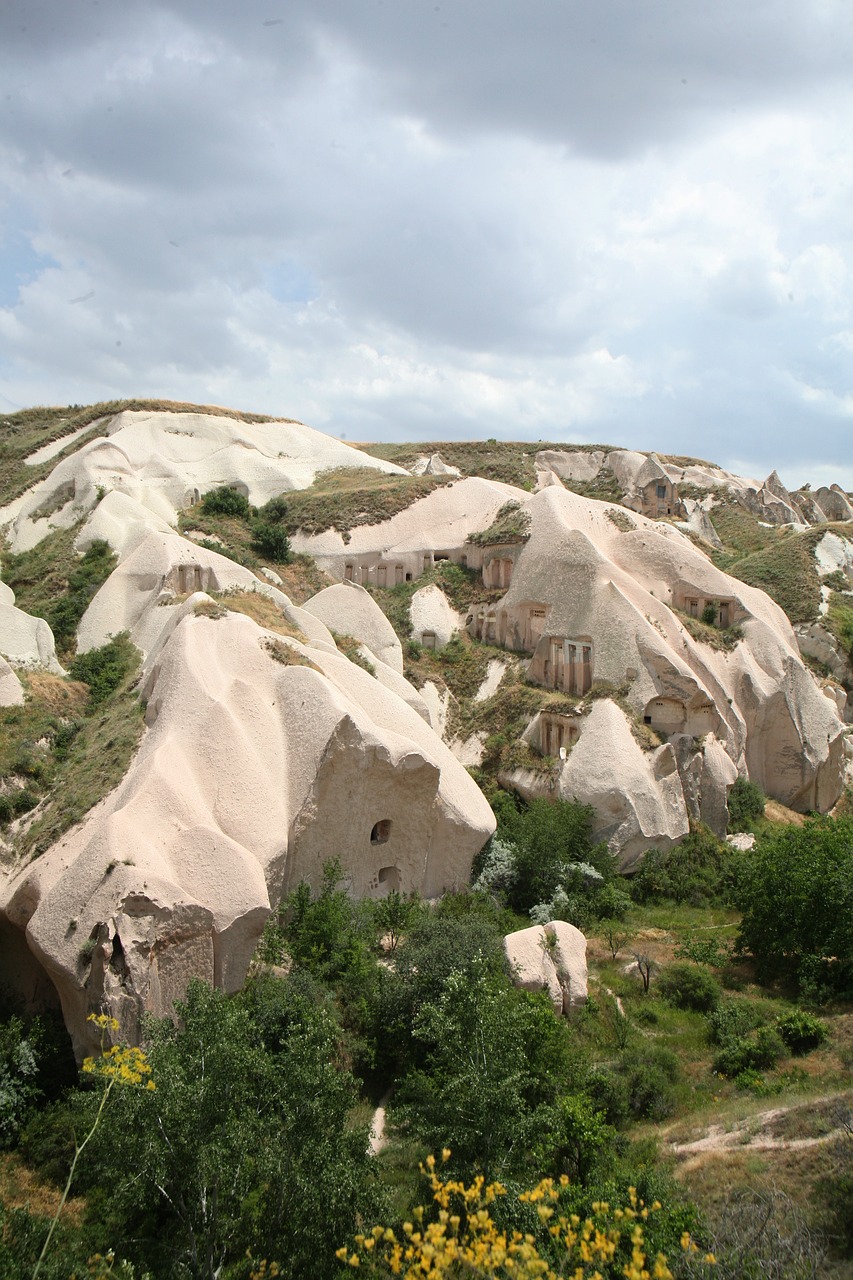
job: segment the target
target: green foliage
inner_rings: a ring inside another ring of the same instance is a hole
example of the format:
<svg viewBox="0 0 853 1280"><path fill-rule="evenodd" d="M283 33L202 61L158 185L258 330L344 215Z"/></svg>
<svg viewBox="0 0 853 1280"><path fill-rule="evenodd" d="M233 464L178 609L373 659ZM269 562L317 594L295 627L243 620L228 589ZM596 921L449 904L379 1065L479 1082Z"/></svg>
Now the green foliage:
<svg viewBox="0 0 853 1280"><path fill-rule="evenodd" d="M712 602L707 602L703 609L701 617L701 621L707 626L715 626L717 619L717 610L716 605Z"/></svg>
<svg viewBox="0 0 853 1280"><path fill-rule="evenodd" d="M563 885L568 893L579 890L584 873L573 870L573 865L586 864L604 880L613 875L612 863L605 845L594 844L592 836L594 812L590 805L536 799L522 811L505 810L499 835L504 842L513 848L516 879L507 892L508 903L516 912L527 914L534 905L550 901L559 885Z"/></svg>
<svg viewBox="0 0 853 1280"><path fill-rule="evenodd" d="M553 1129L551 1109L555 1101L561 1059L567 1058L566 1025L554 1017L549 998L517 991L506 979L490 972L484 960L476 961L464 971L450 972L435 999L423 1002L415 1014L411 1032L425 1047L424 1066L408 1073L399 1090L398 1118L430 1148L450 1147L455 1168L502 1175L529 1168L531 1153Z"/></svg>
<svg viewBox="0 0 853 1280"><path fill-rule="evenodd" d="M681 963L668 965L658 977L657 988L660 994L677 1008L688 1009L703 1013L709 1013L718 1005L721 997L721 988L716 979L705 969L696 965Z"/></svg>
<svg viewBox="0 0 853 1280"><path fill-rule="evenodd" d="M594 1071L589 1077L587 1088L594 1101L603 1111L609 1123L619 1127L624 1125L628 1119L662 1120L674 1112L677 1097L676 1090L681 1078L680 1064L675 1054L664 1046L651 1043L640 1048L630 1044L614 1065Z"/></svg>
<svg viewBox="0 0 853 1280"><path fill-rule="evenodd" d="M354 1094L352 1078L336 1066L338 1032L331 1018L287 983L268 977L251 984L245 996L233 1000L194 982L177 1010L179 1023L157 1022L148 1026L148 1055L156 1090L116 1090L108 1119L95 1138L85 1168L90 1206L89 1234L102 1250L107 1245L159 1276L211 1277L241 1260L249 1241L257 1256L275 1257L286 1277L335 1276L334 1250L341 1238L354 1230L360 1214L378 1211L364 1129L347 1125Z"/></svg>
<svg viewBox="0 0 853 1280"><path fill-rule="evenodd" d="M695 964L706 965L716 968L723 968L731 961L733 952L731 944L716 936L700 935L696 933L688 933L677 945L674 952L675 958L690 960Z"/></svg>
<svg viewBox="0 0 853 1280"><path fill-rule="evenodd" d="M737 778L730 791L728 797L729 822L728 830L733 833L748 831L753 823L764 816L766 798L760 788L754 783L742 777Z"/></svg>
<svg viewBox="0 0 853 1280"><path fill-rule="evenodd" d="M802 985L807 980L813 987L818 983L839 993L853 993L853 820L824 817L807 820L802 827L791 826L762 835L753 850L743 856L737 890L737 904L743 912L739 935L739 946L754 956L760 976L789 974Z"/></svg>
<svg viewBox="0 0 853 1280"><path fill-rule="evenodd" d="M247 496L230 486L224 486L206 492L201 498L201 511L206 515L234 516L241 518L248 518L250 508Z"/></svg>
<svg viewBox="0 0 853 1280"><path fill-rule="evenodd" d="M705 827L687 835L681 843L665 853L655 849L648 851L630 883L631 895L636 902L647 903L667 901L695 905L722 905L730 902L734 883L735 863L730 850Z"/></svg>
<svg viewBox="0 0 853 1280"><path fill-rule="evenodd" d="M288 563L291 558L291 548L289 539L287 534L281 526L261 520L252 521L251 529L253 546L262 555L280 564Z"/></svg>
<svg viewBox="0 0 853 1280"><path fill-rule="evenodd" d="M47 612L47 619L52 629L57 646L61 648L69 647L74 638L79 622L95 593L112 572L119 560L106 541L96 539L85 553L79 564L71 573L68 580L68 591Z"/></svg>
<svg viewBox="0 0 853 1280"><path fill-rule="evenodd" d="M115 692L135 669L139 661L139 655L127 632L122 632L99 648L90 650L76 657L71 664L69 670L71 677L89 685L91 702L95 706L100 705Z"/></svg>
<svg viewBox="0 0 853 1280"><path fill-rule="evenodd" d="M853 665L853 605L850 600L849 593L843 595L834 591L830 598L826 624L835 636L839 643L849 662Z"/></svg>
<svg viewBox="0 0 853 1280"><path fill-rule="evenodd" d="M39 1094L37 1079L38 1072L36 1046L26 1033L23 1021L19 1018L13 1017L0 1026L0 1146L7 1146L16 1136L29 1110Z"/></svg>
<svg viewBox="0 0 853 1280"><path fill-rule="evenodd" d="M709 1016L709 1031L713 1044L724 1045L747 1036L761 1024L761 1015L754 1003L742 999L730 998L719 1003Z"/></svg>
<svg viewBox="0 0 853 1280"><path fill-rule="evenodd" d="M759 1072L773 1067L786 1052L784 1041L776 1029L769 1026L764 1026L747 1036L728 1039L715 1056L713 1062L714 1071L729 1078L736 1078L745 1073L753 1071Z"/></svg>
<svg viewBox="0 0 853 1280"><path fill-rule="evenodd" d="M826 1023L814 1015L804 1010L793 1010L776 1020L776 1028L788 1049L795 1055L804 1055L819 1047L828 1037L828 1028Z"/></svg>

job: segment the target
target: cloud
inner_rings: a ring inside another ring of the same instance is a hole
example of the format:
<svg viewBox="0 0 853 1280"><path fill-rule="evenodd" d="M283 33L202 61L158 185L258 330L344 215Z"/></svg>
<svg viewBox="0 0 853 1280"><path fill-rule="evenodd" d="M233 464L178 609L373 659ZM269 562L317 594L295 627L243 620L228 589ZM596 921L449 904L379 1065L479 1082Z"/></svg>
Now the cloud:
<svg viewBox="0 0 853 1280"><path fill-rule="evenodd" d="M217 0L100 5L84 0L13 0L0 16L0 163L9 197L0 249L0 394L17 404L157 393L293 415L350 438L483 435L600 440L718 459L746 458L757 472L810 459L829 467L849 453L851 246L849 236L850 29L836 0L690 6L670 0L592 5L565 0L411 3L288 0L287 6Z"/></svg>

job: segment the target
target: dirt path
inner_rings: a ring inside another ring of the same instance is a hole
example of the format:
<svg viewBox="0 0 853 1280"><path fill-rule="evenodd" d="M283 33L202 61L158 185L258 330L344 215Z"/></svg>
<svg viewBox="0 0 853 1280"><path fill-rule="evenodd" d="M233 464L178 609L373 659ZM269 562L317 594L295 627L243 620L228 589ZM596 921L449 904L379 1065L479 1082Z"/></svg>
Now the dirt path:
<svg viewBox="0 0 853 1280"><path fill-rule="evenodd" d="M843 1095L829 1095L806 1103L797 1103L756 1113L728 1128L720 1124L711 1124L702 1137L687 1142L666 1144L668 1151L683 1161L682 1167L688 1169L702 1163L704 1158L735 1149L748 1149L752 1151L797 1150L822 1145L850 1133L849 1119L845 1119L843 1112L845 1105L849 1117L849 1105ZM831 1131L811 1137L787 1138L774 1136L770 1131L777 1121L786 1114L800 1110L807 1112L823 1103L831 1103L837 1098L839 1106L839 1122Z"/></svg>
<svg viewBox="0 0 853 1280"><path fill-rule="evenodd" d="M368 1151L370 1155L377 1155L385 1146L388 1140L385 1133L386 1113L387 1105L390 1100L392 1091L388 1090L382 1098L374 1113L369 1136Z"/></svg>

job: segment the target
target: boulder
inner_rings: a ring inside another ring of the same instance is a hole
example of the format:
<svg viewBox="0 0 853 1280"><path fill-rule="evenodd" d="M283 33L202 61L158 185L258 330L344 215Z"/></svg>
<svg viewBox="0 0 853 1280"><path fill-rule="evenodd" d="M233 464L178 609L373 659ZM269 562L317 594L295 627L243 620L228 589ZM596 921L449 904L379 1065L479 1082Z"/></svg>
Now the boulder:
<svg viewBox="0 0 853 1280"><path fill-rule="evenodd" d="M568 1015L587 1001L586 939L578 929L564 921L555 921L548 924L534 926L506 935L504 939L504 949L515 985L530 992L547 991L556 1014Z"/></svg>
<svg viewBox="0 0 853 1280"><path fill-rule="evenodd" d="M329 630L351 635L362 642L378 660L402 676L403 669L402 649L397 635L373 597L362 587L350 582L342 582L324 589L304 604L304 610L324 623Z"/></svg>

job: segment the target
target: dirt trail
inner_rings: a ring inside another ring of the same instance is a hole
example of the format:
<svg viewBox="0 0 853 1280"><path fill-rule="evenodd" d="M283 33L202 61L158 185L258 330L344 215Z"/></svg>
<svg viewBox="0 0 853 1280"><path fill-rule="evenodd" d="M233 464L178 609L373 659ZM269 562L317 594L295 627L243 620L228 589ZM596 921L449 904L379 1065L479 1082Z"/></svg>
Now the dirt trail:
<svg viewBox="0 0 853 1280"><path fill-rule="evenodd" d="M370 1155L376 1155L383 1149L387 1142L385 1131L386 1113L387 1105L391 1097L392 1090L389 1089L381 1099L379 1104L374 1113L369 1136L368 1150Z"/></svg>
<svg viewBox="0 0 853 1280"><path fill-rule="evenodd" d="M735 1149L748 1149L752 1151L797 1150L822 1145L850 1133L849 1104L844 1095L827 1095L806 1103L797 1103L756 1113L728 1128L720 1124L711 1124L702 1137L687 1142L666 1144L668 1151L683 1161L682 1168L688 1169L702 1163L704 1158ZM776 1137L769 1131L782 1116L800 1110L807 1112L823 1103L831 1103L837 1099L839 1106L839 1123L830 1131L816 1136L797 1138Z"/></svg>

